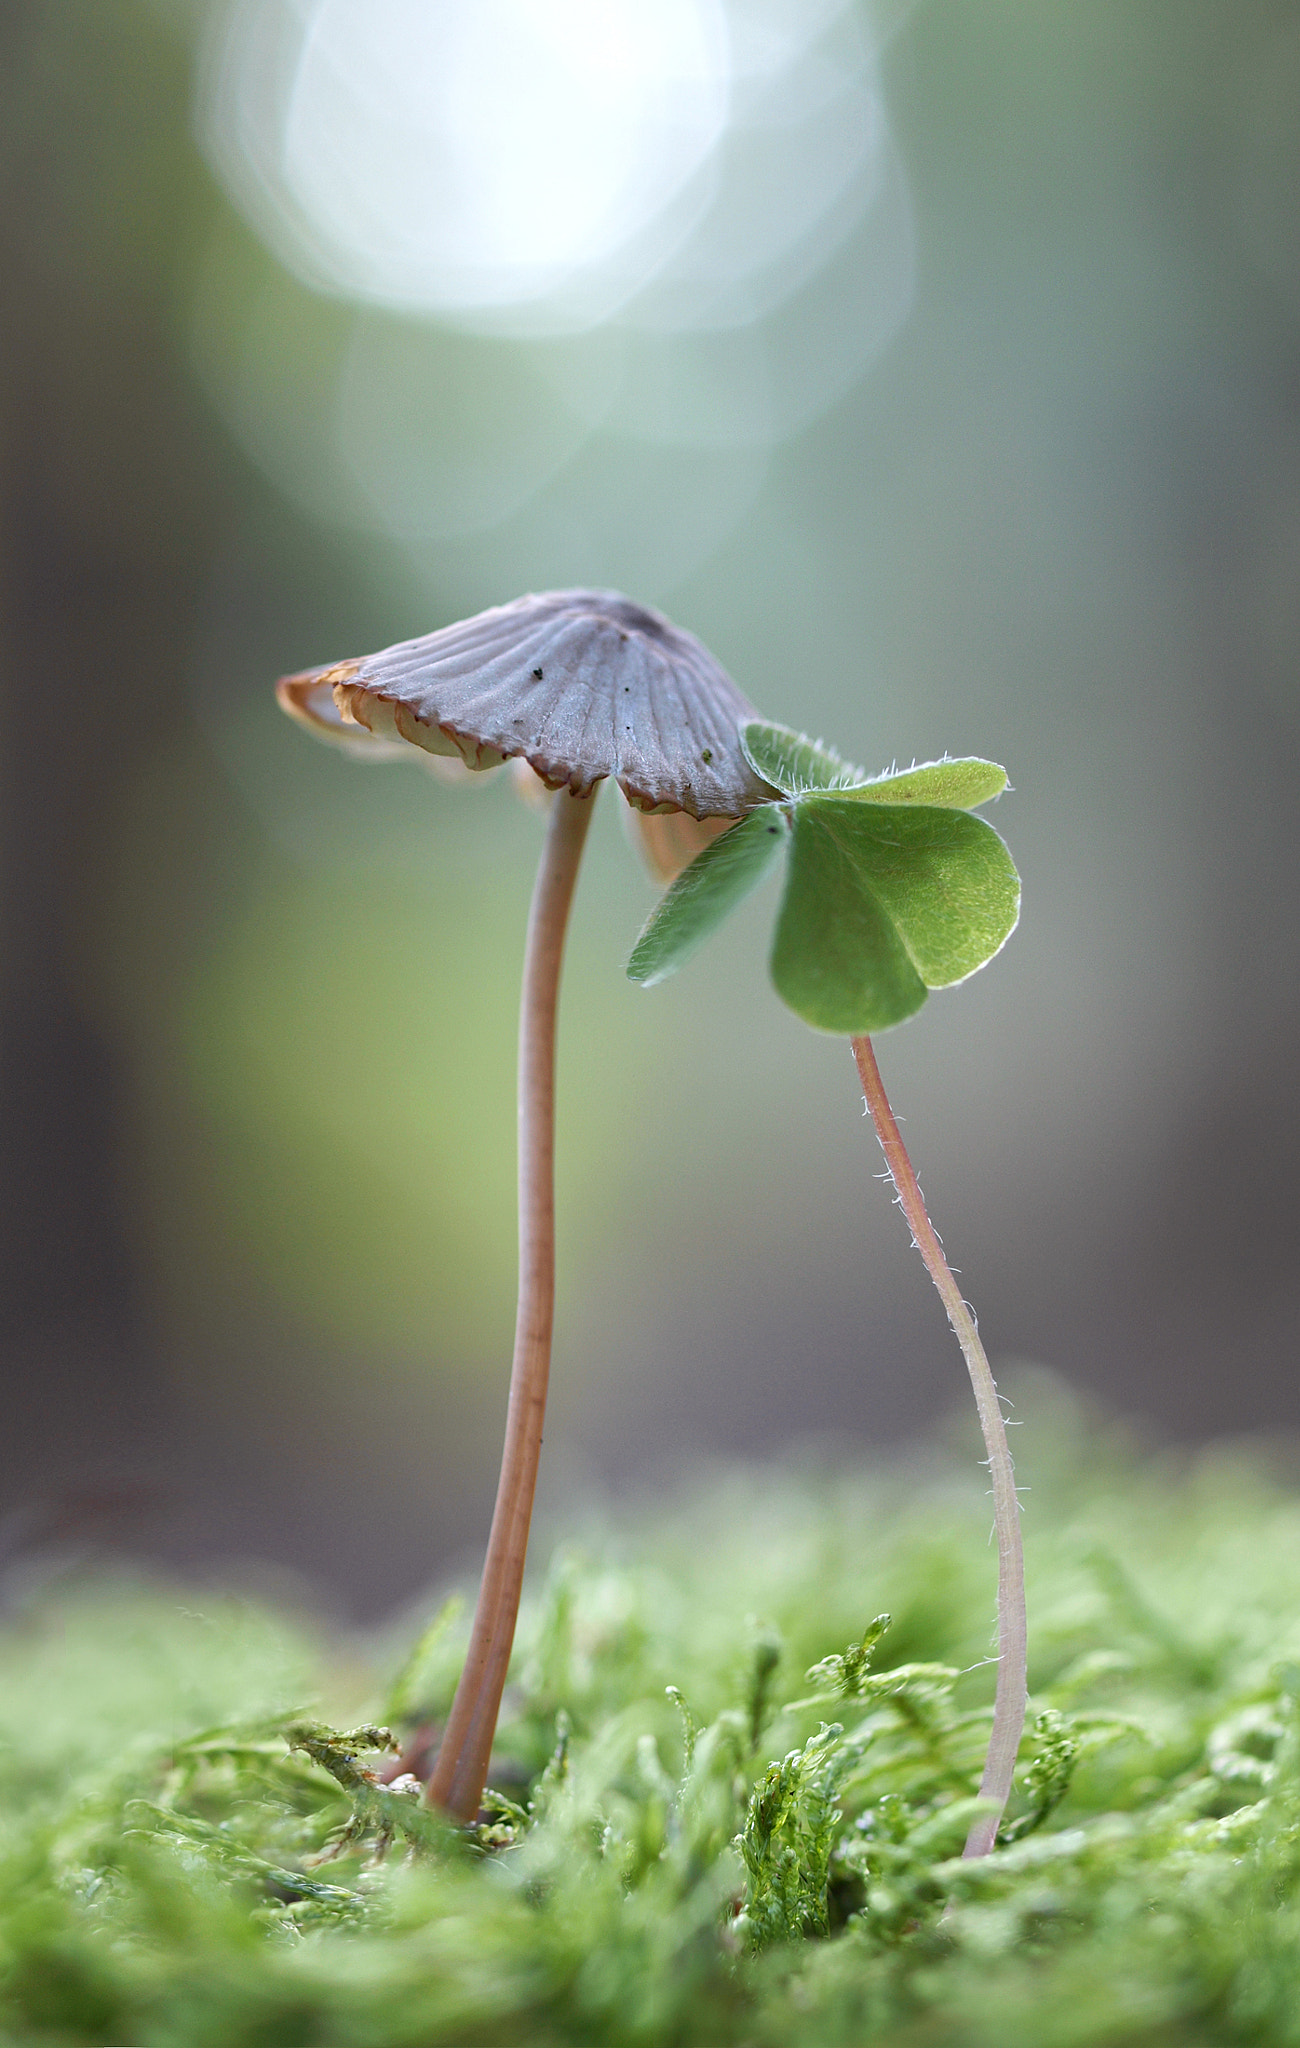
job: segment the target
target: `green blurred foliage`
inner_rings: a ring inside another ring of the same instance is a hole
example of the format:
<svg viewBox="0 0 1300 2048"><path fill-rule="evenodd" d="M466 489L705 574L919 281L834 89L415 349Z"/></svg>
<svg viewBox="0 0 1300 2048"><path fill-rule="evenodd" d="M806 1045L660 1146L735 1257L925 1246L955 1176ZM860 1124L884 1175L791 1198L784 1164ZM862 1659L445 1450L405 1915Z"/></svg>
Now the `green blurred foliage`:
<svg viewBox="0 0 1300 2048"><path fill-rule="evenodd" d="M245 2048L616 2043L654 2048L807 2042L814 2048L981 2048L1024 2039L1048 2048L1289 2047L1295 2037L1300 1655L1300 1502L1249 1457L1221 1452L1193 1464L1137 1461L1120 1436L1040 1381L1032 1392L1046 1429L1027 1469L1033 1701L1005 1843L983 1863L959 1858L988 1727L991 1567L979 1489L932 1455L885 1476L720 1468L708 1488L629 1513L558 1552L527 1602L482 1820L462 1835L426 1812L412 1783L375 1776L420 1720L446 1710L464 1641L463 1619L450 1613L408 1653L396 1635L367 1654L233 1600L94 1578L30 1588L6 1623L0 1702L0 2020L23 2043Z"/></svg>
<svg viewBox="0 0 1300 2048"><path fill-rule="evenodd" d="M323 869L254 891L203 963L189 992L187 1050L198 1098L219 1136L219 1195L231 1230L295 1312L367 1349L398 1345L445 1374L480 1365L513 1302L515 1278L514 1155L515 1014L522 953L520 913L528 882L493 865L485 873ZM558 1144L557 1200L561 1234L586 1268L602 1258L645 1104L648 1074L616 1056L621 990L579 939L566 976L565 1015L582 1019L568 1074L581 1059L581 1100L571 1082L563 1094L570 1120ZM502 786L480 800L505 807L511 794Z"/></svg>

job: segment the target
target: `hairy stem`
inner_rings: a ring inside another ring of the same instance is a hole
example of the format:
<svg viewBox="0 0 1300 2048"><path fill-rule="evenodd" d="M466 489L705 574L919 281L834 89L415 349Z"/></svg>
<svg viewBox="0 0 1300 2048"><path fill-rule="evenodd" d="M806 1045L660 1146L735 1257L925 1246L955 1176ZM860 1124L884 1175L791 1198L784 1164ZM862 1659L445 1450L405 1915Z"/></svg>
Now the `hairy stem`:
<svg viewBox="0 0 1300 2048"><path fill-rule="evenodd" d="M1012 1461L996 1387L971 1309L962 1296L929 1217L920 1188L889 1103L869 1038L861 1035L850 1041L870 1112L911 1234L942 1300L967 1365L975 1397L991 1475L999 1559L998 1598L998 1669L993 1726L979 1793L996 1805L972 1825L962 1854L967 1857L983 1856L992 1849L1011 1788L1014 1766L1025 1719L1027 1686L1027 1631L1022 1540Z"/></svg>
<svg viewBox="0 0 1300 2048"><path fill-rule="evenodd" d="M522 987L518 1063L518 1165L519 1277L515 1340L503 1457L492 1525L468 1653L427 1794L429 1801L460 1821L473 1821L481 1803L516 1623L540 1453L549 1374L554 1302L554 1085L557 1006L567 920L594 801L561 790L554 799L530 910Z"/></svg>

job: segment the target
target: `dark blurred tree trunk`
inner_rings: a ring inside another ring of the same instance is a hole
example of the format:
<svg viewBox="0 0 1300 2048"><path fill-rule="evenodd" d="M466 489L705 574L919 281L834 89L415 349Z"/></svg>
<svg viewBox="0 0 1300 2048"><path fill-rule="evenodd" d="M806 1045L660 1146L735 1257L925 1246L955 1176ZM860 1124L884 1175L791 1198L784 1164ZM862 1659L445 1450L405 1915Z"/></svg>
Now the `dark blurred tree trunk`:
<svg viewBox="0 0 1300 2048"><path fill-rule="evenodd" d="M188 58L132 0L9 0L0 29L0 269L5 281L0 371L0 681L4 699L0 823L0 1337L6 1380L5 1491L38 1489L46 1472L137 1462L159 1420L164 1397L123 1223L126 1076L116 1047L84 998L84 939L97 914L123 776L166 723L184 717L179 680L223 502L220 449L177 365L174 298L180 235L201 188L187 132Z"/></svg>

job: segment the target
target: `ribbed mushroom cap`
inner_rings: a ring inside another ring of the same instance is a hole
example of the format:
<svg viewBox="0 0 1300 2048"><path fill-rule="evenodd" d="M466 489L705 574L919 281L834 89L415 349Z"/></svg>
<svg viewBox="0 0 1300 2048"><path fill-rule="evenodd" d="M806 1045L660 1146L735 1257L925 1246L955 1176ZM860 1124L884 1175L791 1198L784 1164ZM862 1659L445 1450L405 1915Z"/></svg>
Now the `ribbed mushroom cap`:
<svg viewBox="0 0 1300 2048"><path fill-rule="evenodd" d="M330 737L411 742L434 754L459 756L471 768L488 768L510 758L525 759L548 786L585 796L601 778L614 776L632 805L645 812L684 810L694 818L737 817L776 794L750 767L740 743L740 726L758 714L701 642L656 612L634 604L617 592L573 590L530 595L373 655L283 679L277 689L284 709Z"/></svg>

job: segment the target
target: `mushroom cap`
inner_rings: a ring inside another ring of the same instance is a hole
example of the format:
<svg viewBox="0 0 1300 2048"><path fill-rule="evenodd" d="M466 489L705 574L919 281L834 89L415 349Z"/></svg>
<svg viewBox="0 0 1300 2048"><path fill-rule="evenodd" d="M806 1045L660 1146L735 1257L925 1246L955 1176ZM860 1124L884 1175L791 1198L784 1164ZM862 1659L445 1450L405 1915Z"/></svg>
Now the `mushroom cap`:
<svg viewBox="0 0 1300 2048"><path fill-rule="evenodd" d="M399 739L481 770L515 757L526 761L548 786L586 796L598 780L613 775L632 806L645 812L684 811L696 818L737 817L778 794L752 770L741 745L740 727L758 714L701 642L663 616L611 591L570 590L528 595L456 624L366 657L284 678L277 687L283 708L328 737L380 744Z"/></svg>

